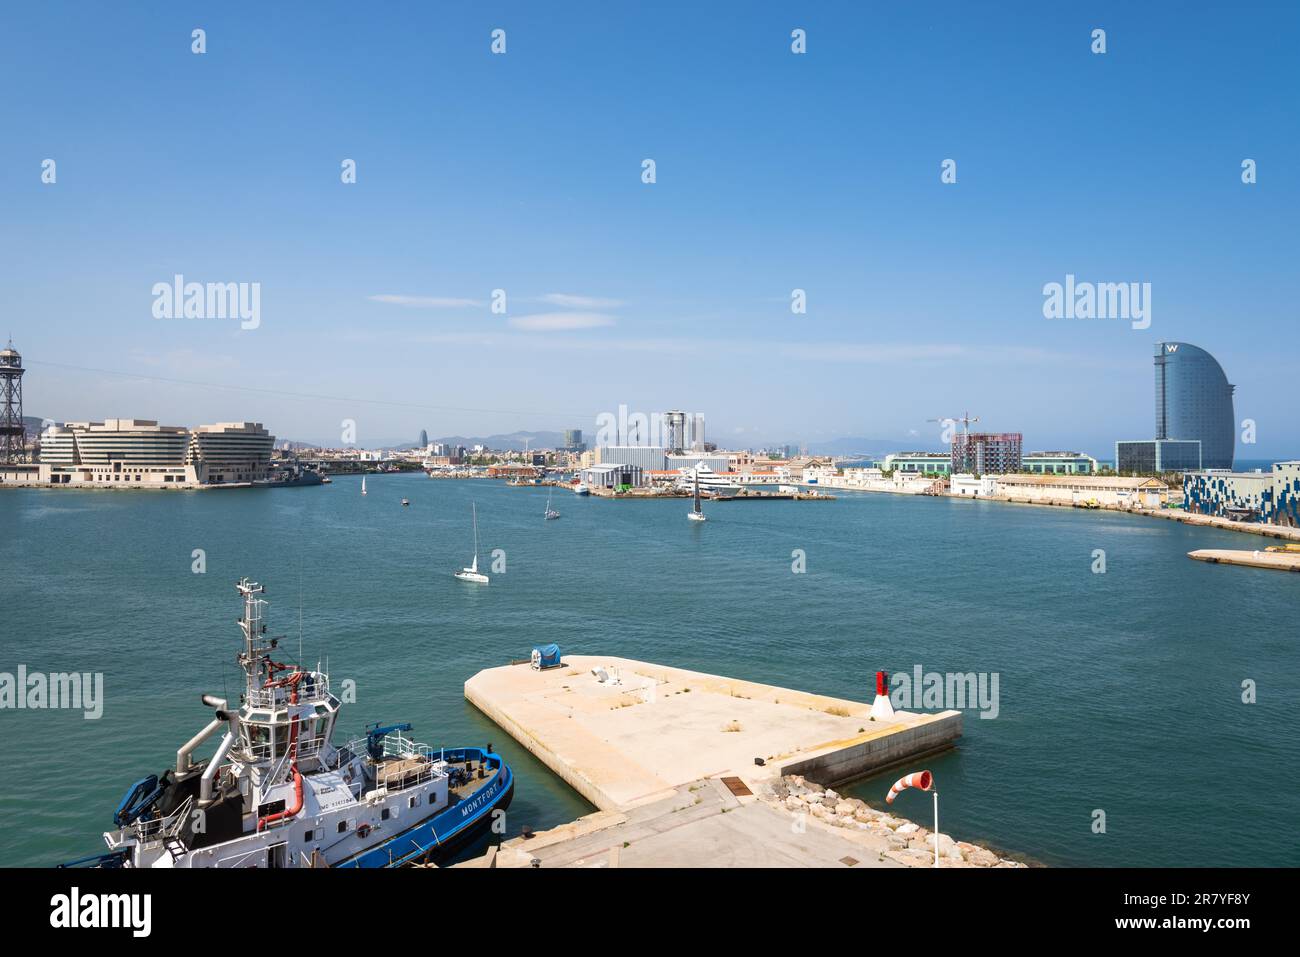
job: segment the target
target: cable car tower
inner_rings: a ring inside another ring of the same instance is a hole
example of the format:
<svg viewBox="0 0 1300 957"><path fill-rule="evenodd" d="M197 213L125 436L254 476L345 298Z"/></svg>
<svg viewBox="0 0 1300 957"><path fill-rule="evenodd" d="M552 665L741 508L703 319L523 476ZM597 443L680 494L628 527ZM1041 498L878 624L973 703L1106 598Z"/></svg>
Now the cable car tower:
<svg viewBox="0 0 1300 957"><path fill-rule="evenodd" d="M0 448L0 464L22 463L27 461L25 429L22 404L22 376L24 371L20 354L13 349L11 339L6 349L0 352Z"/></svg>

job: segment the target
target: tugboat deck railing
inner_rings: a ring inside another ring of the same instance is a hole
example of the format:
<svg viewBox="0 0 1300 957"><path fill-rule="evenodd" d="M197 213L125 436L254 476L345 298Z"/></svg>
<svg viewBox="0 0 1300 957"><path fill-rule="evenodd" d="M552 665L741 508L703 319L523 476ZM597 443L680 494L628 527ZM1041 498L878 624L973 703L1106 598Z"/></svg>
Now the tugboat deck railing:
<svg viewBox="0 0 1300 957"><path fill-rule="evenodd" d="M287 686L269 688L247 689L244 695L246 704L258 708L276 708L287 707L290 690ZM323 673L303 671L304 678L298 683L297 691L300 701L327 698L330 693L329 676Z"/></svg>
<svg viewBox="0 0 1300 957"><path fill-rule="evenodd" d="M375 763L375 785L396 792L424 785L446 775L442 757L442 750L406 737L399 732L391 732L382 739L382 750L380 761ZM351 740L338 750L334 764L335 769L356 755L364 755L369 759L369 738L359 737ZM416 771L409 767L384 772L382 762L402 759L424 761L423 766Z"/></svg>
<svg viewBox="0 0 1300 957"><path fill-rule="evenodd" d="M146 845L162 842L178 835L184 823L192 811L194 800L192 796L187 798L173 813L164 818L156 818L148 820L139 819L133 825L140 843Z"/></svg>

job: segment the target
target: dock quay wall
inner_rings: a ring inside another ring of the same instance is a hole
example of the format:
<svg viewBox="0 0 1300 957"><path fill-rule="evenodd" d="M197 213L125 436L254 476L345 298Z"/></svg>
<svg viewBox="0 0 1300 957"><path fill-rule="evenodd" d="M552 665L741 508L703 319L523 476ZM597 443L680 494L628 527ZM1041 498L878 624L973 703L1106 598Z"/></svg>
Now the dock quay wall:
<svg viewBox="0 0 1300 957"><path fill-rule="evenodd" d="M811 755L799 755L777 765L777 773L782 776L797 775L827 787L834 787L902 763L916 761L952 747L963 732L961 712L947 711L905 728L891 728L889 732L845 747L832 747Z"/></svg>

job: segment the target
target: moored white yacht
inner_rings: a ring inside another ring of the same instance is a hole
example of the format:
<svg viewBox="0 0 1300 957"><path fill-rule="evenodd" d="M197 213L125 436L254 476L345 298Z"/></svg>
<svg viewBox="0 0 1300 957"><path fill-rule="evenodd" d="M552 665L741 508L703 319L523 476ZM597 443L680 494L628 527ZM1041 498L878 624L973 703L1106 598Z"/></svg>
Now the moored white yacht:
<svg viewBox="0 0 1300 957"><path fill-rule="evenodd" d="M734 496L741 490L741 486L733 481L727 475L715 472L707 465L701 463L693 467L684 467L678 470L679 475L676 481L677 487L684 490L691 488L696 481L704 492L716 498Z"/></svg>

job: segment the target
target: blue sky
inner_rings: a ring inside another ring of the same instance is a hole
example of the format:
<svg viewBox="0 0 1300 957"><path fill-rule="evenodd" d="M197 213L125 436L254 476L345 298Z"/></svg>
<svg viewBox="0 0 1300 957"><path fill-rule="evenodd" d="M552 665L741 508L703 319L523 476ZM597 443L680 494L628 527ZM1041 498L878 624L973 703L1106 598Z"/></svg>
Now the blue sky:
<svg viewBox="0 0 1300 957"><path fill-rule="evenodd" d="M1237 387L1237 416L1258 422L1258 456L1300 455L1294 396L1298 320L1295 291L1300 4L1121 3L915 4L670 3L292 4L27 5L8 11L0 43L4 147L0 154L0 257L9 331L28 361L27 413L62 419L127 415L180 423L253 418L283 437L337 442L341 419L356 419L361 444L413 440L421 427L432 435L593 426L601 411L681 408L706 414L712 439L730 445L862 435L933 446L939 428L925 420L971 409L989 429L1024 431L1027 447L1077 447L1109 458L1115 440L1153 432L1152 344L1162 338L1192 342L1216 354ZM153 318L151 288L179 273L192 281L261 283L261 326ZM1042 286L1068 274L1096 282L1151 282L1152 324L1044 319ZM494 288L507 290L508 314L495 316L486 305ZM807 30L808 53L790 53L791 29ZM790 313L792 289L807 290L808 314ZM1242 159L1257 160L1258 184L1241 184ZM506 55L489 52L492 29L506 30ZM207 53L191 54L193 28L207 30ZM939 182L945 158L957 160L957 184ZM57 183L40 183L43 159L57 160ZM357 161L357 184L339 182L345 158ZM1106 29L1107 53L1092 54L1090 32ZM641 183L642 159L656 160L657 183Z"/></svg>

